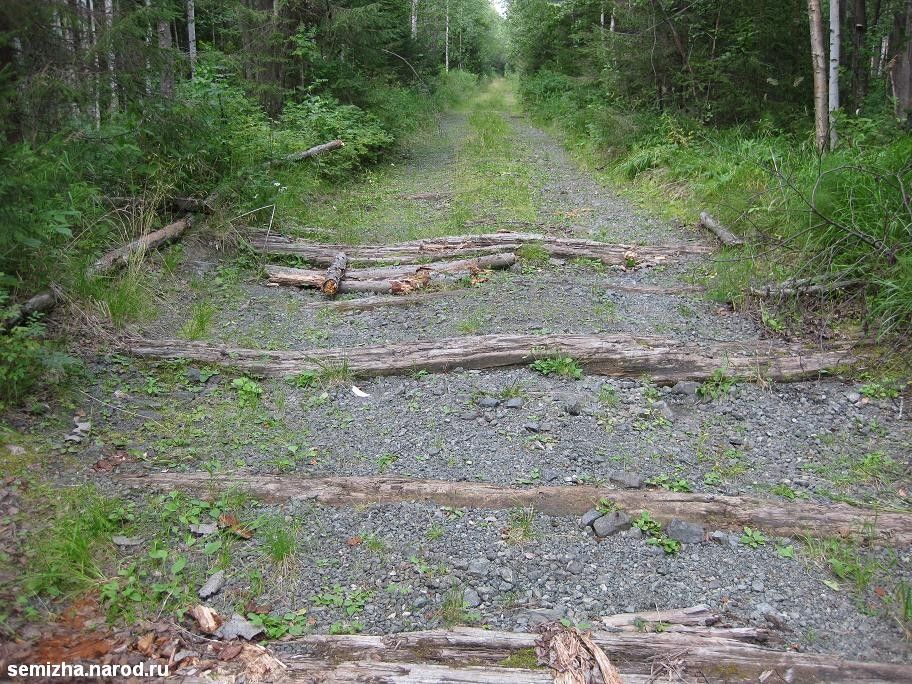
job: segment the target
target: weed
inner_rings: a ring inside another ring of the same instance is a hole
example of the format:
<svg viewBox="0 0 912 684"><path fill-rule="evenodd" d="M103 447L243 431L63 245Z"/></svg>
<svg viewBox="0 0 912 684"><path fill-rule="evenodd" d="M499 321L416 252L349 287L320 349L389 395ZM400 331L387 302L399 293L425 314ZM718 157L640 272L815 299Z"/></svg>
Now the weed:
<svg viewBox="0 0 912 684"><path fill-rule="evenodd" d="M787 485L783 484L778 484L771 487L771 492L774 494L790 500L796 499L798 495L796 491Z"/></svg>
<svg viewBox="0 0 912 684"><path fill-rule="evenodd" d="M682 478L674 479L665 474L661 474L646 480L646 484L660 487L675 492L680 492L685 493L693 491L693 487L687 480Z"/></svg>
<svg viewBox="0 0 912 684"><path fill-rule="evenodd" d="M713 470L704 474L703 479L704 483L711 486L717 486L721 484L723 480L721 475L717 470Z"/></svg>
<svg viewBox="0 0 912 684"><path fill-rule="evenodd" d="M534 522L534 509L530 507L512 511L509 517L509 523L507 528L503 532L503 537L510 543L515 544L519 544L531 541L535 537Z"/></svg>
<svg viewBox="0 0 912 684"><path fill-rule="evenodd" d="M284 568L290 566L297 548L297 527L285 522L282 518L274 517L269 520L267 524L263 526L261 535L262 545L266 556L277 565Z"/></svg>
<svg viewBox="0 0 912 684"><path fill-rule="evenodd" d="M621 510L619 505L613 500L604 497L599 499L595 507L600 513L607 514Z"/></svg>
<svg viewBox="0 0 912 684"><path fill-rule="evenodd" d="M190 318L183 326L180 333L183 338L192 341L206 339L217 311L217 309L210 303L205 301L194 304L191 308Z"/></svg>
<svg viewBox="0 0 912 684"><path fill-rule="evenodd" d="M646 543L660 547L667 555L674 555L680 552L682 546L680 541L668 537L663 535L650 538Z"/></svg>
<svg viewBox="0 0 912 684"><path fill-rule="evenodd" d="M793 559L795 556L795 549L793 545L786 545L782 546L777 546L776 551L779 556L783 558L789 559Z"/></svg>
<svg viewBox="0 0 912 684"><path fill-rule="evenodd" d="M541 470L537 467L533 467L529 473L527 477L520 478L515 481L516 484L532 485L538 483L541 477Z"/></svg>
<svg viewBox="0 0 912 684"><path fill-rule="evenodd" d="M531 265L543 265L548 263L550 257L549 253L542 243L531 242L522 245L516 251L516 256L522 261Z"/></svg>
<svg viewBox="0 0 912 684"><path fill-rule="evenodd" d="M720 368L713 372L711 376L697 388L697 393L700 398L715 400L728 393L737 384L737 380L729 377L725 374L725 370Z"/></svg>
<svg viewBox="0 0 912 684"><path fill-rule="evenodd" d="M253 625L263 628L265 637L270 640L282 638L286 636L302 636L307 630L307 620L305 611L287 612L280 617L269 614L248 613L247 618Z"/></svg>
<svg viewBox="0 0 912 684"><path fill-rule="evenodd" d="M246 408L251 408L258 405L263 391L261 386L255 381L245 376L245 377L236 378L232 381L231 386L236 392L239 405Z"/></svg>
<svg viewBox="0 0 912 684"><path fill-rule="evenodd" d="M571 357L566 357L556 356L554 357L539 359L530 364L530 368L546 376L554 374L578 380L582 378L582 370L578 363Z"/></svg>
<svg viewBox="0 0 912 684"><path fill-rule="evenodd" d="M881 451L869 452L861 461L852 465L852 471L859 477L865 480L885 481L890 477L898 474L901 470L898 463L891 457Z"/></svg>
<svg viewBox="0 0 912 684"><path fill-rule="evenodd" d="M616 391L614 388L606 384L605 384L600 387L598 401L603 406L613 408L619 405L620 401Z"/></svg>
<svg viewBox="0 0 912 684"><path fill-rule="evenodd" d="M868 587L876 571L882 567L877 560L865 557L857 543L851 543L837 539L824 539L806 538L805 545L809 556L826 565L833 574L841 580L853 582L857 591L862 592Z"/></svg>
<svg viewBox="0 0 912 684"><path fill-rule="evenodd" d="M359 633L363 630L364 626L363 624L357 621L348 622L334 621L330 627L329 633L332 635L338 635L355 634Z"/></svg>
<svg viewBox="0 0 912 684"><path fill-rule="evenodd" d="M427 539L431 541L435 541L443 537L444 533L444 528L438 525L434 524L428 530L426 534Z"/></svg>
<svg viewBox="0 0 912 684"><path fill-rule="evenodd" d="M741 543L753 549L756 549L766 544L767 538L758 530L756 530L749 527L745 527L742 534L739 539Z"/></svg>
<svg viewBox="0 0 912 684"><path fill-rule="evenodd" d="M351 616L360 613L373 596L373 592L359 588L343 589L338 583L331 588L324 587L323 593L319 594L314 597L314 602L318 605L332 607L341 608L345 611L346 615Z"/></svg>
<svg viewBox="0 0 912 684"><path fill-rule="evenodd" d="M44 373L46 354L40 340L45 328L39 324L32 323L24 326L16 326L5 334L0 333L0 410L6 402L14 404L22 400L38 382ZM0 289L0 318L4 317L5 312L2 306L4 299L4 292Z"/></svg>
<svg viewBox="0 0 912 684"><path fill-rule="evenodd" d="M502 399L505 400L513 398L521 398L525 396L525 390L521 384L517 383L517 384L508 385L501 390L498 396Z"/></svg>
<svg viewBox="0 0 912 684"><path fill-rule="evenodd" d="M900 394L900 390L896 382L889 378L877 380L869 380L859 389L859 393L866 397L876 399L889 399L898 397Z"/></svg>
<svg viewBox="0 0 912 684"><path fill-rule="evenodd" d="M394 463L399 460L399 455L388 453L380 456L375 460L380 473L385 473L390 467Z"/></svg>
<svg viewBox="0 0 912 684"><path fill-rule="evenodd" d="M363 546L373 553L380 554L384 553L387 549L386 542L380 537L372 533L363 535Z"/></svg>
<svg viewBox="0 0 912 684"><path fill-rule="evenodd" d="M661 534L661 523L653 519L648 511L643 511L638 518L635 519L632 524L643 532L647 537L653 537Z"/></svg>
<svg viewBox="0 0 912 684"><path fill-rule="evenodd" d="M486 316L480 312L477 312L471 316L460 321L457 325L458 331L464 334L475 334L481 329L485 322Z"/></svg>
<svg viewBox="0 0 912 684"><path fill-rule="evenodd" d="M447 592L442 603L440 613L441 619L447 628L462 624L470 624L480 620L480 615L474 612L469 611L468 607L464 599L464 588L459 584L454 584Z"/></svg>
<svg viewBox="0 0 912 684"><path fill-rule="evenodd" d="M508 668L527 669L540 669L545 666L539 664L538 657L534 648L525 648L514 651L508 656L499 662L499 666Z"/></svg>

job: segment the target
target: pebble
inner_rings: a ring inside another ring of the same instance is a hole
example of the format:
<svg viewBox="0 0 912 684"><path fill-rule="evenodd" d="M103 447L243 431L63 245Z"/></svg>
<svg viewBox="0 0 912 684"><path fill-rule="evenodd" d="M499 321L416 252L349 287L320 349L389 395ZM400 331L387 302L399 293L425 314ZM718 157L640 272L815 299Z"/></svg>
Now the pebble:
<svg viewBox="0 0 912 684"><path fill-rule="evenodd" d="M702 526L674 518L668 525L666 531L667 536L683 543L700 543L704 541L705 537L705 531Z"/></svg>
<svg viewBox="0 0 912 684"><path fill-rule="evenodd" d="M595 520L592 526L596 535L603 538L616 534L631 527L631 520L629 516L622 511L614 511Z"/></svg>

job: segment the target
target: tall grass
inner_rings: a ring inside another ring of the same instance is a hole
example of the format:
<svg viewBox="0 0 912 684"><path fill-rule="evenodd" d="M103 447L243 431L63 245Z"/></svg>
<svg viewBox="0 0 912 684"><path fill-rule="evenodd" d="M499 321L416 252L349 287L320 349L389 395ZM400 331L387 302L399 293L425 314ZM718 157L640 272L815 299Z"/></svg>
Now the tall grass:
<svg viewBox="0 0 912 684"><path fill-rule="evenodd" d="M784 130L765 120L725 129L710 129L691 119L665 114L623 111L602 98L598 85L582 83L551 72L542 72L519 82L523 103L541 120L559 125L570 147L601 169L608 181L636 186L638 194L668 213L694 221L700 210L708 210L753 242L754 249L746 268L742 257L728 256L717 264L727 292L746 286L749 280L773 281L792 276L822 279L841 277L864 281L867 320L883 336L900 334L912 328L912 136L886 114L880 118L844 117L839 121L840 143L834 152L821 156L815 151L811 129Z"/></svg>

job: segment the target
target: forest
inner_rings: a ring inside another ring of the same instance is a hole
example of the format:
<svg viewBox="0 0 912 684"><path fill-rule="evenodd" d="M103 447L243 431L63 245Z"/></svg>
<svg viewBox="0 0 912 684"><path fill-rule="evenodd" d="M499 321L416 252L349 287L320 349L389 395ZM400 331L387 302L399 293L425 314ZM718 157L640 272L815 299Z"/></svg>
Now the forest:
<svg viewBox="0 0 912 684"><path fill-rule="evenodd" d="M110 682L154 675L244 681L433 682L911 682L912 624L912 0L203 0L3 0L0 13L0 677L51 676L32 665L64 663L113 668L90 675Z"/></svg>

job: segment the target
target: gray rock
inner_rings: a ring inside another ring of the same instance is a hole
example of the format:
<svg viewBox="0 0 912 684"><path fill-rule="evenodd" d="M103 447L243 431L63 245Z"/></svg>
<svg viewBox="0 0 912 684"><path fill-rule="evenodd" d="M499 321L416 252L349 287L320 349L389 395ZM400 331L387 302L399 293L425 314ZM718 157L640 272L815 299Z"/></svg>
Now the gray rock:
<svg viewBox="0 0 912 684"><path fill-rule="evenodd" d="M638 474L626 471L618 471L613 473L609 477L610 481L623 486L627 488L636 489L642 488L644 482L644 478Z"/></svg>
<svg viewBox="0 0 912 684"><path fill-rule="evenodd" d="M573 416L577 416L581 415L582 411L582 403L578 401L567 405L565 410L567 414Z"/></svg>
<svg viewBox="0 0 912 684"><path fill-rule="evenodd" d="M512 397L503 403L503 407L509 409L519 409L523 407L524 402L521 397Z"/></svg>
<svg viewBox="0 0 912 684"><path fill-rule="evenodd" d="M856 403L861 400L861 396L859 392L852 391L845 394L846 399L851 403Z"/></svg>
<svg viewBox="0 0 912 684"><path fill-rule="evenodd" d="M115 545L123 547L132 547L141 545L144 541L138 537L133 537L119 536L117 535L112 537L112 541Z"/></svg>
<svg viewBox="0 0 912 684"><path fill-rule="evenodd" d="M593 524L596 520L604 515L603 513L595 509L591 509L585 513L580 517L579 524L580 528L583 529Z"/></svg>
<svg viewBox="0 0 912 684"><path fill-rule="evenodd" d="M541 609L533 609L520 611L517 616L517 620L525 622L531 627L537 626L544 623L559 620L564 616L564 610L559 608L543 608Z"/></svg>
<svg viewBox="0 0 912 684"><path fill-rule="evenodd" d="M485 396L477 400L477 405L483 408L494 408L498 407L502 402L498 399L493 397Z"/></svg>
<svg viewBox="0 0 912 684"><path fill-rule="evenodd" d="M467 587L463 593L463 601L465 605L470 608L475 608L481 605L481 599L478 594L474 589Z"/></svg>
<svg viewBox="0 0 912 684"><path fill-rule="evenodd" d="M672 422L675 420L676 416L674 412L668 404L664 401L660 401L653 404L653 409L658 411L662 416L664 418L670 422Z"/></svg>
<svg viewBox="0 0 912 684"><path fill-rule="evenodd" d="M584 568L583 564L579 560L575 559L569 562L566 567L566 570L573 575L577 575L581 574Z"/></svg>
<svg viewBox="0 0 912 684"><path fill-rule="evenodd" d="M198 536L206 536L214 534L218 531L217 523L204 523L202 524L192 524L188 527L192 533Z"/></svg>
<svg viewBox="0 0 912 684"><path fill-rule="evenodd" d="M696 382L690 381L681 381L674 385L672 389L673 394L689 396L695 396L700 385Z"/></svg>
<svg viewBox="0 0 912 684"><path fill-rule="evenodd" d="M704 541L705 537L705 531L702 526L677 519L672 519L667 528L666 532L667 536L683 543L700 543Z"/></svg>
<svg viewBox="0 0 912 684"><path fill-rule="evenodd" d="M597 536L602 537L606 537L617 533L631 527L631 520L629 516L622 511L614 511L595 520L593 524L593 529Z"/></svg>
<svg viewBox="0 0 912 684"><path fill-rule="evenodd" d="M216 631L216 635L221 639L227 641L235 639L239 637L249 641L258 635L263 632L263 628L254 625L240 615L236 613Z"/></svg>
<svg viewBox="0 0 912 684"><path fill-rule="evenodd" d="M221 590L225 583L225 574L223 570L219 570L210 576L198 593L199 599L206 599L216 594Z"/></svg>
<svg viewBox="0 0 912 684"><path fill-rule="evenodd" d="M530 422L523 425L523 427L527 432L537 433L541 431L541 424L534 422Z"/></svg>
<svg viewBox="0 0 912 684"><path fill-rule="evenodd" d="M512 585L515 583L514 572L509 568L502 568L496 573L506 584Z"/></svg>
<svg viewBox="0 0 912 684"><path fill-rule="evenodd" d="M483 576L488 574L490 570L490 562L486 559L476 559L468 563L468 573L476 575Z"/></svg>

